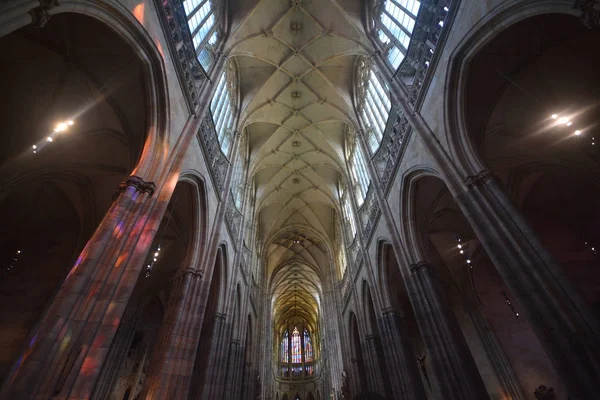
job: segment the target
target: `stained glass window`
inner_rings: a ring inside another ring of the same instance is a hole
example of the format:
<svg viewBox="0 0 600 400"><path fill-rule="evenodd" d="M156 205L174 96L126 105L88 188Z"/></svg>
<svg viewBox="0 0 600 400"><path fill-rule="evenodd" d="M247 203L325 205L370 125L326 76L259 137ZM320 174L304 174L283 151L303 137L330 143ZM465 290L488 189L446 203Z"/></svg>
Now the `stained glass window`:
<svg viewBox="0 0 600 400"><path fill-rule="evenodd" d="M313 365L310 365L306 366L306 375L308 376L312 376L314 371L314 369Z"/></svg>
<svg viewBox="0 0 600 400"><path fill-rule="evenodd" d="M289 335L287 330L283 333L283 338L281 344L281 361L285 363L289 362L289 350L288 352L289 344Z"/></svg>
<svg viewBox="0 0 600 400"><path fill-rule="evenodd" d="M292 334L291 342L292 350L291 348L292 354L292 363L300 363L302 362L302 358L301 339L299 331L297 327L295 327Z"/></svg>
<svg viewBox="0 0 600 400"><path fill-rule="evenodd" d="M305 362L309 362L313 361L313 348L311 340L309 333L305 328L303 333L304 337L304 342Z"/></svg>

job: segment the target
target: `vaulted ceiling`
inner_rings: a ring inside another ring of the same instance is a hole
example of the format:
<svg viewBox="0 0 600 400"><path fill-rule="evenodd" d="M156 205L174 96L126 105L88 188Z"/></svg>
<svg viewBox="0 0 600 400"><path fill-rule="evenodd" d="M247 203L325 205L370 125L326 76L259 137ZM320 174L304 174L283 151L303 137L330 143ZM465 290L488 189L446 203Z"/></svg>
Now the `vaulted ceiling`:
<svg viewBox="0 0 600 400"><path fill-rule="evenodd" d="M250 6L245 2L233 11L232 30L225 50L238 69L241 104L241 130L248 140L249 152L249 180L254 182L256 191L255 219L258 223L259 240L274 296L274 317L282 324L298 318L312 325L317 321L320 287L331 275L336 220L339 216L338 185L344 178L344 138L354 125L355 116L352 98L353 78L357 58L369 53L367 40L359 22L360 1L349 1L345 4L330 0L261 0Z"/></svg>

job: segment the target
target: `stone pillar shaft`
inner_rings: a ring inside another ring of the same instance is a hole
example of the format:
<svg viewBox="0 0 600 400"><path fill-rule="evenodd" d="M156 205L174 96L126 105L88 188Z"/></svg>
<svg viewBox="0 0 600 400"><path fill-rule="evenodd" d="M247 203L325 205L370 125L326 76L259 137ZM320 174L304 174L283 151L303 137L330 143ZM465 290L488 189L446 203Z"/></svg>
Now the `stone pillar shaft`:
<svg viewBox="0 0 600 400"><path fill-rule="evenodd" d="M493 367L505 393L511 400L521 400L526 398L514 371L497 337L495 332L488 319L481 305L469 311L469 315L485 348L487 355Z"/></svg>
<svg viewBox="0 0 600 400"><path fill-rule="evenodd" d="M391 387L393 398L402 399L427 399L419 373L415 355L406 333L402 326L402 322L400 316L393 310L389 309L384 311L381 323L382 329L382 342L385 349L385 358L391 383Z"/></svg>
<svg viewBox="0 0 600 400"><path fill-rule="evenodd" d="M408 292L418 325L426 347L432 372L437 381L440 393L448 400L458 400L489 399L486 389L455 317L445 298L433 268L425 262L420 262L411 266L409 275L406 280Z"/></svg>
<svg viewBox="0 0 600 400"><path fill-rule="evenodd" d="M508 199L489 171L484 171L476 176L468 178L467 183L470 189L455 198L505 283L515 297L558 373L573 397L579 399L593 399L597 394L597 378L600 374L600 322L588 303L574 286L570 284L560 266L544 247L526 222Z"/></svg>
<svg viewBox="0 0 600 400"><path fill-rule="evenodd" d="M176 276L167 305L167 309L160 329L158 339L151 358L149 371L144 383L144 388L140 397L151 399L158 398L181 399L187 399L190 389L192 376L204 314L204 309L201 304L203 286L200 271L190 268L182 271Z"/></svg>
<svg viewBox="0 0 600 400"><path fill-rule="evenodd" d="M145 203L154 190L154 184L143 182L139 177L130 177L121 187L121 193L86 246L49 306L45 311L37 328L32 332L28 347L10 373L0 394L0 398L32 398L36 397L85 398L90 396L107 354L142 266L143 260L150 244L138 241L152 208Z"/></svg>
<svg viewBox="0 0 600 400"><path fill-rule="evenodd" d="M380 358L380 353L379 349L380 347L379 338L374 335L368 335L363 346L363 352L365 355L365 362L368 373L368 386L370 391L384 395L388 394L387 393L385 381L383 374L385 370L382 360Z"/></svg>
<svg viewBox="0 0 600 400"><path fill-rule="evenodd" d="M226 323L226 315L222 314L217 314L214 321L212 344L209 354L200 356L205 356L209 357L208 366L205 372L204 385L201 389L202 393L200 398L203 400L210 400L222 398L223 390L225 382L225 374L227 362L227 343L229 343L231 335L231 328Z"/></svg>

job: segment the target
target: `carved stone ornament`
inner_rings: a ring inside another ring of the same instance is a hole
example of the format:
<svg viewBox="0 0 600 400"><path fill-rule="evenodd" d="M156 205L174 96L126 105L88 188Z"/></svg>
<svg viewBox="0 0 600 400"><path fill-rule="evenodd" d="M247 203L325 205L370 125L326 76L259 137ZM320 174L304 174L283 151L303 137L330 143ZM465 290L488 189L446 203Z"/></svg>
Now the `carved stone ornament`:
<svg viewBox="0 0 600 400"><path fill-rule="evenodd" d="M59 5L58 0L40 0L40 6L33 8L29 12L32 18L32 25L37 28L43 28L49 20L51 16L49 10Z"/></svg>
<svg viewBox="0 0 600 400"><path fill-rule="evenodd" d="M125 191L127 187L133 187L139 192L144 193L148 193L150 197L153 195L156 189L156 185L152 182L147 182L138 176L132 175L125 181L119 184L118 192L121 193Z"/></svg>
<svg viewBox="0 0 600 400"><path fill-rule="evenodd" d="M470 176L466 178L466 183L467 187L471 188L482 185L491 180L495 178L494 174L489 170L484 170L473 176Z"/></svg>
<svg viewBox="0 0 600 400"><path fill-rule="evenodd" d="M600 0L576 0L574 6L574 7L582 12L581 19L584 26L590 29L600 28Z"/></svg>
<svg viewBox="0 0 600 400"><path fill-rule="evenodd" d="M260 374L257 373L256 376L254 392L254 399L257 400L261 400L261 388L262 390L261 378Z"/></svg>
<svg viewBox="0 0 600 400"><path fill-rule="evenodd" d="M544 385L540 385L540 386L536 388L534 392L536 399L541 400L557 400L556 396L552 387L548 387Z"/></svg>
<svg viewBox="0 0 600 400"><path fill-rule="evenodd" d="M415 273L428 270L432 267L425 261L420 261L414 264L411 264L410 268L411 272Z"/></svg>
<svg viewBox="0 0 600 400"><path fill-rule="evenodd" d="M342 383L340 397L341 400L350 400L350 396L348 386L348 379L346 371L342 371Z"/></svg>

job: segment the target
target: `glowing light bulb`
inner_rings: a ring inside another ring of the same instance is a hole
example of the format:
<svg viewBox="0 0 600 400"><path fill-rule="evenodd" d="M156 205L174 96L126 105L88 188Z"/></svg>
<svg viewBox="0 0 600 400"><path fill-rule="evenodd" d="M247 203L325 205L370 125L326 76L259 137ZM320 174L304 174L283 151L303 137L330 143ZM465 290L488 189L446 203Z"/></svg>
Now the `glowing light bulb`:
<svg viewBox="0 0 600 400"><path fill-rule="evenodd" d="M471 260L468 259L466 262L469 264L471 263Z"/></svg>
<svg viewBox="0 0 600 400"><path fill-rule="evenodd" d="M157 260L156 256L154 259L153 257L153 261L156 262Z"/></svg>
<svg viewBox="0 0 600 400"><path fill-rule="evenodd" d="M515 312L516 317L520 316L519 315L518 311L516 314Z"/></svg>
<svg viewBox="0 0 600 400"><path fill-rule="evenodd" d="M17 254L20 254L22 252L19 250L18 249Z"/></svg>
<svg viewBox="0 0 600 400"><path fill-rule="evenodd" d="M159 253L157 252L155 252L154 256L157 257L158 257Z"/></svg>
<svg viewBox="0 0 600 400"><path fill-rule="evenodd" d="M460 250L460 254L463 254L465 252L462 250Z"/></svg>
<svg viewBox="0 0 600 400"><path fill-rule="evenodd" d="M53 140L53 138L49 136L47 139L48 142L52 142Z"/></svg>
<svg viewBox="0 0 600 400"><path fill-rule="evenodd" d="M581 132L580 130L577 130L573 133L576 133L574 134L578 136L582 133Z"/></svg>
<svg viewBox="0 0 600 400"><path fill-rule="evenodd" d="M37 146L35 145L32 146L33 149L37 149Z"/></svg>
<svg viewBox="0 0 600 400"><path fill-rule="evenodd" d="M462 248L462 245L460 244L459 243L457 247L460 249Z"/></svg>
<svg viewBox="0 0 600 400"><path fill-rule="evenodd" d="M571 126L572 124L572 122L570 121L566 123L566 126Z"/></svg>
<svg viewBox="0 0 600 400"><path fill-rule="evenodd" d="M552 114L551 117L553 119L557 119L558 117L558 115L556 114Z"/></svg>
<svg viewBox="0 0 600 400"><path fill-rule="evenodd" d="M72 125L75 123L71 120L70 120L66 123L71 126Z"/></svg>
<svg viewBox="0 0 600 400"><path fill-rule="evenodd" d="M562 117L558 119L558 123L562 124L566 124L568 121L569 120L565 117Z"/></svg>
<svg viewBox="0 0 600 400"><path fill-rule="evenodd" d="M444 9L444 11L448 12L449 10L447 6L445 6Z"/></svg>

